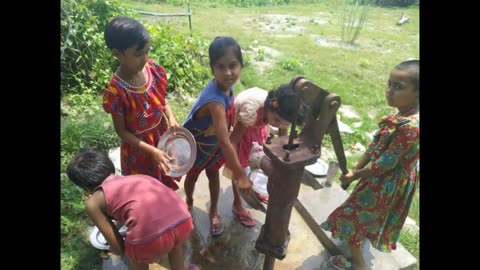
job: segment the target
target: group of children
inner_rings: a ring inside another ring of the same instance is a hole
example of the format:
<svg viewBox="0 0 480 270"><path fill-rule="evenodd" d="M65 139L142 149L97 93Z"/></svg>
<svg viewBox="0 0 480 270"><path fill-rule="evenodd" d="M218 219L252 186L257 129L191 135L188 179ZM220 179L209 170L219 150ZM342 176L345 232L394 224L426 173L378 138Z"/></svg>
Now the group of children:
<svg viewBox="0 0 480 270"><path fill-rule="evenodd" d="M235 95L233 86L240 77L243 66L242 50L236 40L230 37L216 37L209 47L210 68L214 77L200 93L182 125L194 135L197 146L196 160L191 170L186 174L184 184L186 202L175 193L179 179L167 176L172 157L156 147L162 135L169 128L180 127L167 100L167 79L165 69L148 57L151 42L149 34L142 24L132 18L116 17L106 26L104 34L106 44L120 64L103 95L103 109L112 115L115 131L121 139L121 175L115 175L113 164L106 153L93 149L84 150L74 157L67 168L67 174L72 181L93 195L86 202L87 214L109 243L111 253L124 254L130 258L134 270L145 269L159 257L167 254L172 269L185 269L182 245L193 231L192 212L195 183L204 169L209 182L211 204L209 212L212 237L223 233L223 222L217 210L219 195L219 170L224 165L224 175L231 178L234 198L232 210L243 226L252 227L256 224L249 211L243 206L238 192L251 192L252 183L245 170L249 165L250 150L254 143L263 144L268 136L270 126L277 127L280 135L286 135L288 126L295 120L301 122L304 115L297 115L291 102L294 92L288 83L268 92L258 88L249 89ZM419 61L413 60L398 65L391 73L386 94L388 105L398 108L398 113L380 120L380 128L365 155L353 170L340 178L344 184L360 178L359 183L347 201L332 213L322 227L333 232L334 236L349 240L352 246L352 261L356 269L367 269L357 247L366 237L378 248L388 251L395 248L401 226L406 217L417 183L414 168L419 155L418 147ZM111 219L124 223L128 228L124 240ZM341 269L347 269L339 258L332 258L332 263ZM198 269L197 265L189 265L187 269Z"/></svg>

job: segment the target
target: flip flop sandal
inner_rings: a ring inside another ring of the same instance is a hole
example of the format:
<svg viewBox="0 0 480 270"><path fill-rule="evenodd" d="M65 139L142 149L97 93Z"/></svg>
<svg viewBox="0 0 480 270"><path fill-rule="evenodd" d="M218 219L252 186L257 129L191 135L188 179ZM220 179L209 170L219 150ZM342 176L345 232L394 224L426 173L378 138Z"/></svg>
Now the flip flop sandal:
<svg viewBox="0 0 480 270"><path fill-rule="evenodd" d="M194 264L190 264L187 268L186 270L200 270L200 266L199 268L198 266Z"/></svg>
<svg viewBox="0 0 480 270"><path fill-rule="evenodd" d="M355 268L353 266L344 256L340 255L336 255L329 258L329 263L335 268L341 270L355 270Z"/></svg>
<svg viewBox="0 0 480 270"><path fill-rule="evenodd" d="M256 195L258 199L260 199L263 203L268 204L269 198L269 196L264 195L257 193L254 194Z"/></svg>
<svg viewBox="0 0 480 270"><path fill-rule="evenodd" d="M224 227L220 216L218 215L217 215L209 221L211 221L211 227L210 232L212 236L218 236L222 234L224 229Z"/></svg>
<svg viewBox="0 0 480 270"><path fill-rule="evenodd" d="M242 213L234 211L234 209L232 209L232 211L237 218L239 219L241 224L247 227L252 227L256 225L256 221L252 218L250 211L246 210L243 212Z"/></svg>

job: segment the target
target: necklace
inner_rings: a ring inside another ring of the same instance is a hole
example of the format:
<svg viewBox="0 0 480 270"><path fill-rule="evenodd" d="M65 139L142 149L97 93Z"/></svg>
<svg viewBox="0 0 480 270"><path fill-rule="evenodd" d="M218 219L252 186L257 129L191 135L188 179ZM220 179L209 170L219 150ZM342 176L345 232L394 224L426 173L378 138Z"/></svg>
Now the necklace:
<svg viewBox="0 0 480 270"><path fill-rule="evenodd" d="M418 112L418 107L416 107L404 113L398 112L397 115L398 116L404 117L412 115Z"/></svg>
<svg viewBox="0 0 480 270"><path fill-rule="evenodd" d="M142 74L144 78L142 78L146 81L141 83L140 82L141 86L138 86L132 85L132 77L135 75L125 76L121 71L119 67L115 73L115 75L129 86L133 88L139 88L139 89L145 86L148 82L148 74L146 68L144 67L142 71ZM129 78L128 80L124 78Z"/></svg>

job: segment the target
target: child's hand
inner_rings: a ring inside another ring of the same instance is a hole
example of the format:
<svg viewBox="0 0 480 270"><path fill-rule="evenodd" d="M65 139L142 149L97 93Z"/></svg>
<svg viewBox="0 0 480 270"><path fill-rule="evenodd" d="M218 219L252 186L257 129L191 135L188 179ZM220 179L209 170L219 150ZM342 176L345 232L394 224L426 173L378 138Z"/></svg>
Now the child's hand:
<svg viewBox="0 0 480 270"><path fill-rule="evenodd" d="M152 159L156 162L163 172L166 174L170 171L170 165L169 165L174 159L166 153L163 151L159 149L157 149L153 152L152 157Z"/></svg>
<svg viewBox="0 0 480 270"><path fill-rule="evenodd" d="M349 183L356 179L355 176L354 172L352 170L348 170L348 173L344 175L341 175L339 178L343 185L344 184Z"/></svg>
<svg viewBox="0 0 480 270"><path fill-rule="evenodd" d="M180 127L178 123L174 117L173 117L169 119L169 124L171 129L172 128L175 134L176 128Z"/></svg>
<svg viewBox="0 0 480 270"><path fill-rule="evenodd" d="M245 193L249 193L251 190L253 184L251 180L250 180L246 174L242 177L240 177L236 183L236 185L241 192Z"/></svg>

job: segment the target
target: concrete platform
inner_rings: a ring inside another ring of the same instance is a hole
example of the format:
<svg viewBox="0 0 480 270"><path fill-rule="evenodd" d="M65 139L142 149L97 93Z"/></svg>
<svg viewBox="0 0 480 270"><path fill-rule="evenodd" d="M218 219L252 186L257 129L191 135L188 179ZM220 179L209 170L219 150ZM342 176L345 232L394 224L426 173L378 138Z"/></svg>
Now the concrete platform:
<svg viewBox="0 0 480 270"><path fill-rule="evenodd" d="M319 225L325 221L330 213L337 207L344 202L348 195L338 184L334 183L331 188L324 188L312 191L300 193L295 204L296 208L319 240L332 255L340 253L349 256L350 252L345 244L336 239L333 239L330 232L323 230ZM417 259L412 255L399 243L397 243L397 250L390 253L381 252L372 247L369 241L363 246L363 253L368 263L372 270L412 270L417 269Z"/></svg>

